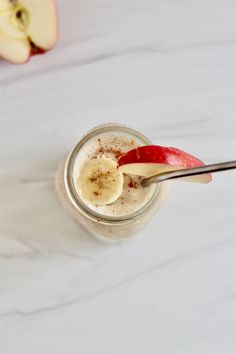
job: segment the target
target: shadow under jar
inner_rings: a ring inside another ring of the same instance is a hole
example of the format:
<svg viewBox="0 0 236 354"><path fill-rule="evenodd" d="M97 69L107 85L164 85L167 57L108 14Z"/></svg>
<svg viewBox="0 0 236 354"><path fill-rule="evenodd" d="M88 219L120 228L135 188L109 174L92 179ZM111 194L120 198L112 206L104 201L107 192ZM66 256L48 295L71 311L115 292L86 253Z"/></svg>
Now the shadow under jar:
<svg viewBox="0 0 236 354"><path fill-rule="evenodd" d="M113 243L127 238L134 235L145 225L155 212L162 204L167 196L170 182L165 182L145 188L141 186L141 177L129 175L124 175L124 183L122 195L113 203L108 205L102 206L92 204L83 199L79 192L76 182L81 168L88 160L103 156L110 158L117 161L120 156L126 152L139 146L148 145L152 145L151 141L142 134L126 126L115 124L105 124L97 127L88 132L71 151L67 158L64 159L59 166L56 177L56 188L58 196L62 204L75 218L78 222L82 225L92 234L100 240L109 243Z"/></svg>

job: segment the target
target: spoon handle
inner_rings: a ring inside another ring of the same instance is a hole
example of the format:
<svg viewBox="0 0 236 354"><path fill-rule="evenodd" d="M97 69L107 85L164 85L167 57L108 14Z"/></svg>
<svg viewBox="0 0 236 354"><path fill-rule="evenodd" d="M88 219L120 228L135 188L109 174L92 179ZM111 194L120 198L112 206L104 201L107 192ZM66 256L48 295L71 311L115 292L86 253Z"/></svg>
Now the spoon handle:
<svg viewBox="0 0 236 354"><path fill-rule="evenodd" d="M144 179L142 182L142 186L146 187L153 183L157 183L161 182L165 180L175 179L179 178L192 176L197 175L214 172L218 172L232 169L236 169L236 161L231 161L227 162L219 163L214 164L206 165L194 168L177 170L169 172L166 172L160 173Z"/></svg>

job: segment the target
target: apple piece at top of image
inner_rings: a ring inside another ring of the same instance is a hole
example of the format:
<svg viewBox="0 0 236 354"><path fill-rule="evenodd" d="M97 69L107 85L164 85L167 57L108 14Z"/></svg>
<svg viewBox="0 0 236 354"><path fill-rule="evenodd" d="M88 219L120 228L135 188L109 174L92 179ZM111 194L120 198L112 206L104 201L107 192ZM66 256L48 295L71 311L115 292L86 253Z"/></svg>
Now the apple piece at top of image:
<svg viewBox="0 0 236 354"><path fill-rule="evenodd" d="M190 154L186 152L176 148L170 147L166 147L154 145L147 146L141 146L135 149L129 151L118 159L118 165L119 169L122 173L138 175L145 177L149 177L156 174L180 169L184 169L197 167L205 165L201 160ZM205 174L201 175L181 178L183 180L193 182L202 183L206 183L211 182L212 178L211 174Z"/></svg>
<svg viewBox="0 0 236 354"><path fill-rule="evenodd" d="M0 0L0 57L1 57L15 64L22 64L28 62L31 56L37 54L42 54L55 46L58 34L56 6L54 0L13 0Z"/></svg>

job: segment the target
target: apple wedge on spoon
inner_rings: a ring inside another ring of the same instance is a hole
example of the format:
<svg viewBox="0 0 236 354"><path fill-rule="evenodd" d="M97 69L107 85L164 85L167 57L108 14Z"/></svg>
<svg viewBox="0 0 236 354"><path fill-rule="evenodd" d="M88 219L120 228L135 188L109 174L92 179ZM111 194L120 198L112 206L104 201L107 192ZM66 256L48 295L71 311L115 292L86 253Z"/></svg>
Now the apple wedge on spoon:
<svg viewBox="0 0 236 354"><path fill-rule="evenodd" d="M56 9L54 0L0 0L0 56L9 61L16 64L22 64L27 62L32 55L42 53L54 47L57 39L57 20Z"/></svg>
<svg viewBox="0 0 236 354"><path fill-rule="evenodd" d="M135 149L131 150L121 157L118 161L119 170L124 173L129 174L139 175L144 177L148 177L152 176L156 174L180 169L197 167L206 165L202 161L195 157L181 150L171 147L167 147L151 145L152 146L142 146ZM211 174L206 174L202 175L182 178L183 180L200 183L209 183L212 179Z"/></svg>

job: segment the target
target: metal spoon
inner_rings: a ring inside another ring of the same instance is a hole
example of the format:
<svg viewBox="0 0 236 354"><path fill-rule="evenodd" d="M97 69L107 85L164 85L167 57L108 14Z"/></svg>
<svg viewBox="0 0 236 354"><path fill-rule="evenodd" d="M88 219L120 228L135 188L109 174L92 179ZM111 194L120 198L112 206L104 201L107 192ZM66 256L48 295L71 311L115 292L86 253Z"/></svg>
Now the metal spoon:
<svg viewBox="0 0 236 354"><path fill-rule="evenodd" d="M143 187L146 187L153 183L158 183L167 180L181 178L186 177L203 174L213 172L218 172L227 170L234 169L236 168L236 161L231 161L227 162L219 163L214 164L206 165L194 168L177 170L169 172L163 172L144 179L141 183Z"/></svg>

